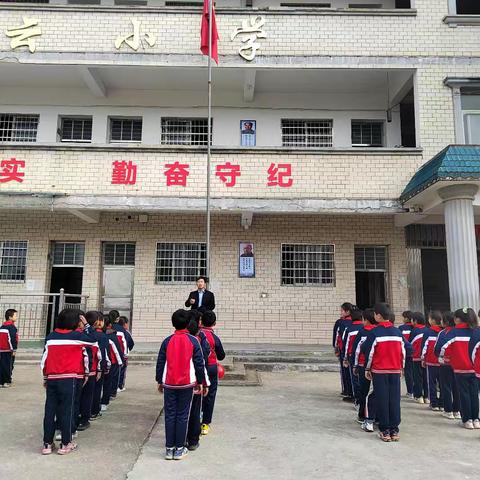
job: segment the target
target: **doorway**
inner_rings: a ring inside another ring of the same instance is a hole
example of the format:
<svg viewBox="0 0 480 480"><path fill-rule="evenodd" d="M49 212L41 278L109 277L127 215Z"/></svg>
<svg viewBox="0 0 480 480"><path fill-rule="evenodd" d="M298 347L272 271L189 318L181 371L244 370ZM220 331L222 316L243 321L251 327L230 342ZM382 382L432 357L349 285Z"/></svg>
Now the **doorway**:
<svg viewBox="0 0 480 480"><path fill-rule="evenodd" d="M135 255L135 243L104 242L103 247L103 294L102 298L103 310L106 313L113 309L118 310L121 316L126 316L130 321L130 329L132 324L132 312L134 277Z"/></svg>
<svg viewBox="0 0 480 480"><path fill-rule="evenodd" d="M443 311L450 310L447 254L446 249L421 249L423 293L425 313L434 310L438 310Z"/></svg>
<svg viewBox="0 0 480 480"><path fill-rule="evenodd" d="M357 306L361 309L369 308L379 302L387 302L387 248L383 246L355 246L355 274L356 302Z"/></svg>

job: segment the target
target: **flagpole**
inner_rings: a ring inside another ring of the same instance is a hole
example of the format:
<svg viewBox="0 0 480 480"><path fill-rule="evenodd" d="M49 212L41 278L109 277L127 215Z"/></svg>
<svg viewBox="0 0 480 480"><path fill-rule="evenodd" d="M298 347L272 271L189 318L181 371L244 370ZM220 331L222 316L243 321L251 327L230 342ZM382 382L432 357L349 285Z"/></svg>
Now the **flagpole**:
<svg viewBox="0 0 480 480"><path fill-rule="evenodd" d="M210 261L211 257L210 253L211 235L211 223L210 200L210 186L211 154L211 128L212 106L212 67L211 63L213 22L212 23L213 0L209 0L208 11L208 119L207 132L208 136L207 143L207 160L206 211L206 275L208 280L210 276Z"/></svg>

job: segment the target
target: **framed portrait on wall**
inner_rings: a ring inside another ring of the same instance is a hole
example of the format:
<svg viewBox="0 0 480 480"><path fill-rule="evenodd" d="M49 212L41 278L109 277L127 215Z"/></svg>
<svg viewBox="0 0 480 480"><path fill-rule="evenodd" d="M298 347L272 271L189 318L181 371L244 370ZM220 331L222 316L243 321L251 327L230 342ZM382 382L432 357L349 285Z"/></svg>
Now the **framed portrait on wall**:
<svg viewBox="0 0 480 480"><path fill-rule="evenodd" d="M241 120L240 123L241 142L241 146L245 147L256 146L256 120Z"/></svg>
<svg viewBox="0 0 480 480"><path fill-rule="evenodd" d="M239 242L239 278L255 278L255 259L254 244L251 242Z"/></svg>

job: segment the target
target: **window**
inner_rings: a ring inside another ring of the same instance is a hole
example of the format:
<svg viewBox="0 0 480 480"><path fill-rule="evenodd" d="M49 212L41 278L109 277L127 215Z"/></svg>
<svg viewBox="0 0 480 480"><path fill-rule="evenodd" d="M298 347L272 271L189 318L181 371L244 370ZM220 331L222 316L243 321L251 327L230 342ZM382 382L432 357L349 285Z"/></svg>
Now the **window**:
<svg viewBox="0 0 480 480"><path fill-rule="evenodd" d="M193 282L198 276L206 274L206 243L158 243L156 255L156 274L155 279L156 283L169 282Z"/></svg>
<svg viewBox="0 0 480 480"><path fill-rule="evenodd" d="M2 241L0 244L1 259L0 257L0 280L5 281L14 281L21 282L25 281L26 275L27 242L28 241Z"/></svg>
<svg viewBox="0 0 480 480"><path fill-rule="evenodd" d="M21 114L0 114L0 141L7 142L35 142L36 140L39 119L39 115Z"/></svg>
<svg viewBox="0 0 480 480"><path fill-rule="evenodd" d="M468 113L464 115L465 129L465 136L466 144L471 144L476 145L480 144L480 112L476 112Z"/></svg>
<svg viewBox="0 0 480 480"><path fill-rule="evenodd" d="M334 285L335 279L334 254L334 245L314 245L292 244L283 244L281 254L281 285Z"/></svg>
<svg viewBox="0 0 480 480"><path fill-rule="evenodd" d="M53 266L84 266L84 257L85 245L82 243L65 242L67 243L59 242L55 242L53 252Z"/></svg>
<svg viewBox="0 0 480 480"><path fill-rule="evenodd" d="M62 142L91 142L92 134L92 117L78 118L63 117L61 120L60 137Z"/></svg>
<svg viewBox="0 0 480 480"><path fill-rule="evenodd" d="M207 145L208 139L208 122L207 118L162 118L161 123L161 128L162 132L161 139L162 144L171 145Z"/></svg>
<svg viewBox="0 0 480 480"><path fill-rule="evenodd" d="M352 146L371 147L383 147L383 122L375 121L352 120L351 128Z"/></svg>
<svg viewBox="0 0 480 480"><path fill-rule="evenodd" d="M308 120L282 119L281 123L282 135L282 145L288 147L304 147L309 148L328 147L332 147L333 129L333 124L332 120Z"/></svg>
<svg viewBox="0 0 480 480"><path fill-rule="evenodd" d="M126 118L110 118L110 142L141 142L142 136L142 119Z"/></svg>
<svg viewBox="0 0 480 480"><path fill-rule="evenodd" d="M129 265L135 265L135 243L104 243L104 265L114 266L115 265L125 266Z"/></svg>
<svg viewBox="0 0 480 480"><path fill-rule="evenodd" d="M480 4L479 0L456 0L456 10L458 15L480 15Z"/></svg>
<svg viewBox="0 0 480 480"><path fill-rule="evenodd" d="M377 246L373 247L367 246L363 247L355 246L355 271L386 271L386 248Z"/></svg>

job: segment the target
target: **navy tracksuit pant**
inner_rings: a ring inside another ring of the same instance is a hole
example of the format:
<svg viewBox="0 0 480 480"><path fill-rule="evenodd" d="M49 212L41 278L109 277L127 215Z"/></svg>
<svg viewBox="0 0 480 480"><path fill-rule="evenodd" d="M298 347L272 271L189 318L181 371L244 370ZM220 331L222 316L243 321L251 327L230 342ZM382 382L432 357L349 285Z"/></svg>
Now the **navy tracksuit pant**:
<svg viewBox="0 0 480 480"><path fill-rule="evenodd" d="M164 402L165 422L166 444L166 448L181 448L185 446L191 405L193 394L193 387L188 388L164 388Z"/></svg>
<svg viewBox="0 0 480 480"><path fill-rule="evenodd" d="M464 423L469 420L474 420L479 418L479 395L477 377L472 373L455 373L455 377L458 389L460 404L460 412Z"/></svg>
<svg viewBox="0 0 480 480"><path fill-rule="evenodd" d="M429 391L430 406L443 408L443 400L440 387L440 366L427 366L428 391Z"/></svg>
<svg viewBox="0 0 480 480"><path fill-rule="evenodd" d="M111 397L115 397L117 395L117 391L119 387L120 378L121 374L121 370L123 366L116 364L115 367L115 371L113 375L112 375L111 386ZM110 373L113 374L112 373L112 369ZM113 368L113 363L112 366Z"/></svg>
<svg viewBox="0 0 480 480"><path fill-rule="evenodd" d="M126 375L127 367L128 365L124 363L120 369L119 373L119 377L118 388L123 389L125 386Z"/></svg>
<svg viewBox="0 0 480 480"><path fill-rule="evenodd" d="M426 373L426 369L422 366L420 361L413 361L413 376L414 380L413 393L415 398L423 397L424 399L428 398L428 382Z"/></svg>
<svg viewBox="0 0 480 480"><path fill-rule="evenodd" d="M0 352L0 385L8 384L12 383L12 378L13 362L14 356L13 358L12 352Z"/></svg>
<svg viewBox="0 0 480 480"><path fill-rule="evenodd" d="M55 432L58 423L60 428L62 437L62 444L66 445L72 441L72 426L74 422L74 407L78 386L78 381L74 378L66 378L68 379L47 380L46 385L46 396L44 420L44 435L43 439L44 443L53 444Z"/></svg>
<svg viewBox="0 0 480 480"><path fill-rule="evenodd" d="M360 387L359 410L359 415L358 415L360 419L368 420L374 422L376 418L375 405L375 394L373 388L371 388L371 381L365 377L365 367L358 367L359 375L358 379Z"/></svg>
<svg viewBox="0 0 480 480"><path fill-rule="evenodd" d="M457 385L455 379L454 373L452 367L448 365L442 365L439 372L440 386L441 397L443 401L444 411L448 413L449 412L456 412L460 411L460 407L458 391Z"/></svg>
<svg viewBox="0 0 480 480"><path fill-rule="evenodd" d="M355 399L356 404L358 404L360 400L360 384L359 377L353 374L353 359L349 364L349 370L352 386L352 390L353 396Z"/></svg>
<svg viewBox="0 0 480 480"><path fill-rule="evenodd" d="M408 395L409 394L413 394L414 390L413 389L414 384L413 373L413 362L412 358L407 358L406 357L404 370L405 380Z"/></svg>
<svg viewBox="0 0 480 480"><path fill-rule="evenodd" d="M80 409L81 397L83 389L83 379L77 379L76 382L77 382L76 386L74 402L74 408L72 420L72 434L76 433L78 425L80 421Z"/></svg>
<svg viewBox="0 0 480 480"><path fill-rule="evenodd" d="M105 374L103 386L103 393L101 401L101 405L109 405L111 396L113 391L114 383L115 379L118 379L119 369L119 364L112 364L109 373ZM115 392L116 394L116 389Z"/></svg>
<svg viewBox="0 0 480 480"><path fill-rule="evenodd" d="M383 432L398 433L398 427L401 421L400 401L401 391L401 377L399 373L387 373L383 374L373 373L373 383L375 394L376 415L379 422L379 429Z"/></svg>
<svg viewBox="0 0 480 480"><path fill-rule="evenodd" d="M101 410L101 400L102 390L104 382L104 373L102 373L102 375L100 379L96 381L92 400L91 415L98 415L98 414Z"/></svg>
<svg viewBox="0 0 480 480"><path fill-rule="evenodd" d="M210 424L212 421L213 414L218 384L218 368L216 364L214 365L207 365L207 372L211 383L209 389L207 396L203 400L202 424Z"/></svg>
<svg viewBox="0 0 480 480"><path fill-rule="evenodd" d="M340 360L340 364L343 394L349 397L353 397L352 379L351 378L350 371L349 367L344 367L343 364L343 360Z"/></svg>
<svg viewBox="0 0 480 480"><path fill-rule="evenodd" d="M96 375L92 376L89 376L87 383L83 387L81 395L80 404L80 423L83 424L89 421L91 414L92 407L96 381Z"/></svg>
<svg viewBox="0 0 480 480"><path fill-rule="evenodd" d="M191 406L189 420L188 425L187 442L189 446L196 445L199 443L200 436L201 432L201 416L202 402L203 396L200 394L194 394Z"/></svg>

